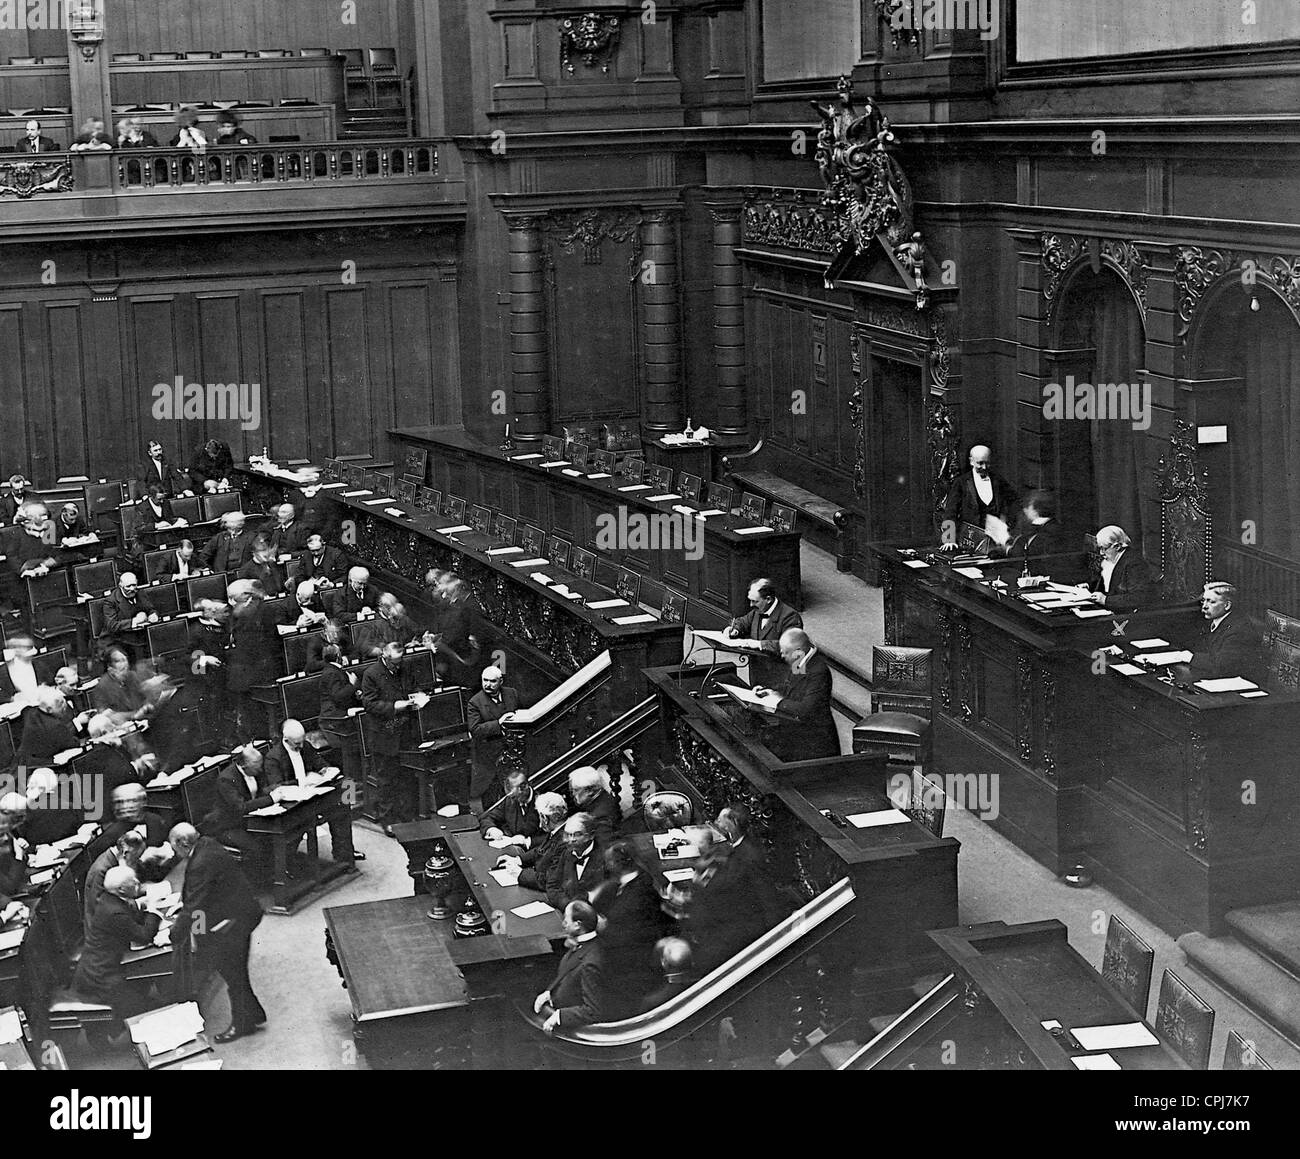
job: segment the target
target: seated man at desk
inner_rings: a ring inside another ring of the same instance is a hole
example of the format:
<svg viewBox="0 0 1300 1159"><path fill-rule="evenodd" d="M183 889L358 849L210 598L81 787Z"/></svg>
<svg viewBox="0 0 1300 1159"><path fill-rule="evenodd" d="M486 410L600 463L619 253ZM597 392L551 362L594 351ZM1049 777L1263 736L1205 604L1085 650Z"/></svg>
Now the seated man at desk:
<svg viewBox="0 0 1300 1159"><path fill-rule="evenodd" d="M22 505L16 517L16 524L0 535L0 553L4 555L6 571L16 577L45 575L58 564L51 552L48 539L53 537L49 527L48 508L41 501L28 501Z"/></svg>
<svg viewBox="0 0 1300 1159"><path fill-rule="evenodd" d="M777 714L772 721L772 732L764 742L783 760L804 760L841 755L839 738L831 707L833 677L827 661L802 629L789 629L780 637L780 655L790 671L773 701ZM774 690L759 687L754 689L755 695L771 699Z"/></svg>
<svg viewBox="0 0 1300 1159"><path fill-rule="evenodd" d="M162 483L153 482L145 485L144 492L135 508L138 518L138 528L142 531L152 531L178 524L184 526L188 522L183 519L177 521L169 498Z"/></svg>
<svg viewBox="0 0 1300 1159"><path fill-rule="evenodd" d="M164 559L158 569L158 579L182 580L198 574L203 565L195 558L196 550L193 541L185 539Z"/></svg>
<svg viewBox="0 0 1300 1159"><path fill-rule="evenodd" d="M130 830L142 831L146 842L146 848L141 858L142 875L148 880L161 880L172 861L172 855L166 846L167 827L160 815L146 809L147 791L141 784L119 786L112 794L113 820L104 826L88 848L87 854L92 860L114 845L121 835Z"/></svg>
<svg viewBox="0 0 1300 1159"><path fill-rule="evenodd" d="M41 685L34 694L34 703L22 711L22 739L17 752L16 763L30 767L50 766L56 753L80 747L81 740L76 731L67 702L62 693L52 687Z"/></svg>
<svg viewBox="0 0 1300 1159"><path fill-rule="evenodd" d="M599 917L593 907L583 901L575 901L564 907L563 922L567 951L550 986L535 999L534 1012L545 1017L542 1030L551 1035L558 1029L569 1030L605 1020L609 989L605 975L605 961L597 930Z"/></svg>
<svg viewBox="0 0 1300 1159"><path fill-rule="evenodd" d="M218 439L210 439L194 454L189 470L191 485L196 489L209 493L214 493L230 486L229 477L233 470L233 458L228 444Z"/></svg>
<svg viewBox="0 0 1300 1159"><path fill-rule="evenodd" d="M91 692L91 704L98 711L115 713L126 719L138 719L146 714L144 693L139 680L131 668L130 660L124 650L116 646L108 649L105 655L106 670ZM142 609L137 615L146 614Z"/></svg>
<svg viewBox="0 0 1300 1159"><path fill-rule="evenodd" d="M149 1008L144 989L129 982L122 969L122 960L134 945L149 945L158 934L161 920L158 914L145 910L142 903L143 889L134 869L121 864L107 871L104 878L103 891L86 926L83 950L71 986L77 995L95 1001L111 1004L117 1024Z"/></svg>
<svg viewBox="0 0 1300 1159"><path fill-rule="evenodd" d="M1253 681L1260 673L1260 634L1245 612L1234 611L1238 593L1235 586L1225 581L1206 584L1201 597L1201 610L1206 624L1190 650L1183 653L1192 678L1197 680L1241 676Z"/></svg>
<svg viewBox="0 0 1300 1159"><path fill-rule="evenodd" d="M54 524L57 541L61 544L68 540L76 540L81 539L91 534L91 529L86 520L82 518L79 508L73 503L66 503L61 507Z"/></svg>
<svg viewBox="0 0 1300 1159"><path fill-rule="evenodd" d="M118 585L106 599L103 608L103 630L100 640L103 647L131 632L141 630L147 623L156 623L159 619L158 614L147 609L138 600L138 579L134 572L126 571L119 578Z"/></svg>
<svg viewBox="0 0 1300 1159"><path fill-rule="evenodd" d="M503 797L480 816L480 834L488 841L508 839L525 848L538 833L540 824L536 807L536 794L532 787L526 769L516 769L507 773L505 780L506 791Z"/></svg>
<svg viewBox="0 0 1300 1159"><path fill-rule="evenodd" d="M1078 540L1058 521L1056 498L1050 492L1038 490L1030 493L1024 504L1022 525L1018 534L1010 537L1004 525L991 534L1000 545L990 549L990 555L1002 555L1009 559L1023 560L1025 568L1033 574L1046 574L1061 583L1076 583L1083 579L1086 570Z"/></svg>
<svg viewBox="0 0 1300 1159"><path fill-rule="evenodd" d="M281 634L318 627L326 622L327 617L317 597L315 584L309 580L298 583L279 610L277 621L277 627Z"/></svg>
<svg viewBox="0 0 1300 1159"><path fill-rule="evenodd" d="M145 848L145 837L136 831L130 830L119 837L113 846L99 855L89 867L83 886L83 905L84 923L88 927L91 921L98 902L104 890L105 877L109 870L119 866L124 866L133 870L137 868Z"/></svg>
<svg viewBox="0 0 1300 1159"><path fill-rule="evenodd" d="M1148 607L1160 600L1156 572L1140 553L1132 548L1130 536L1121 528L1112 524L1100 529L1095 536L1100 561L1098 570L1085 586L1092 591L1094 601L1115 612L1133 611L1140 607Z"/></svg>
<svg viewBox="0 0 1300 1159"><path fill-rule="evenodd" d="M245 560L237 572L237 578L258 583L268 598L274 598L284 590L285 580L285 570L278 562L273 544L270 538L260 532L253 541L251 558Z"/></svg>
<svg viewBox="0 0 1300 1159"><path fill-rule="evenodd" d="M308 641L304 671L309 674L323 671L329 661L325 657L325 649L331 645L337 648L339 654L337 662L346 663L351 649L348 635L339 619L329 618L323 621L321 633Z"/></svg>
<svg viewBox="0 0 1300 1159"><path fill-rule="evenodd" d="M26 890L28 867L26 859L27 843L11 831L11 815L5 811L0 811L0 908L6 916L12 903L12 896Z"/></svg>
<svg viewBox="0 0 1300 1159"><path fill-rule="evenodd" d="M380 594L370 583L370 574L367 568L355 565L347 572L347 583L342 589L336 592L333 615L344 622L356 620L363 609L373 610L376 606Z"/></svg>
<svg viewBox="0 0 1300 1159"><path fill-rule="evenodd" d="M297 518L297 514L292 504L284 503L276 508L276 523L267 531L277 557L288 555L293 556L302 551L306 544L307 532L303 525Z"/></svg>
<svg viewBox="0 0 1300 1159"><path fill-rule="evenodd" d="M132 758L127 751L119 722L110 712L100 712L92 716L87 725L88 738L97 742L78 760L77 771L96 778L104 798L110 802L116 790L125 785L140 784L153 773L156 762L147 755Z"/></svg>
<svg viewBox="0 0 1300 1159"><path fill-rule="evenodd" d="M556 793L543 793L536 796L539 835L534 836L530 847L501 854L495 867L518 870L518 885L523 888L538 890L549 894L557 885L562 853L565 849L564 829L569 807L563 797Z"/></svg>
<svg viewBox="0 0 1300 1159"><path fill-rule="evenodd" d="M247 830L247 815L280 802L285 796L282 785L269 786L264 775L264 761L261 751L250 743L239 749L234 759L220 769L215 782L215 799L209 812L199 820L198 828L201 834L214 837L225 845L238 849L248 858L256 858L264 847Z"/></svg>
<svg viewBox="0 0 1300 1159"><path fill-rule="evenodd" d="M776 658L779 654L779 641L782 633L791 628L803 628L803 622L800 613L780 600L775 583L767 577L753 580L748 590L750 611L743 616L732 619L725 633L742 646L748 646Z"/></svg>
<svg viewBox="0 0 1300 1159"><path fill-rule="evenodd" d="M142 489L156 484L161 487L166 498L192 495L191 482L186 473L174 467L168 458L161 443L156 440L150 440L147 445L147 455L137 479Z"/></svg>
<svg viewBox="0 0 1300 1159"><path fill-rule="evenodd" d="M379 597L374 620L365 626L354 629L353 638L356 643L358 653L363 656L377 656L387 644L394 643L404 648L420 636L420 629L407 615L404 607L394 594L386 592Z"/></svg>
<svg viewBox="0 0 1300 1159"><path fill-rule="evenodd" d="M548 892L548 900L554 908L560 909L573 900L587 900L592 892L605 878L604 843L597 835L595 823L590 814L578 811L565 821L563 833L565 848L561 855L553 887Z"/></svg>
<svg viewBox="0 0 1300 1159"><path fill-rule="evenodd" d="M95 832L96 824L92 822L86 825L84 808L93 806L91 802L78 802L84 809L69 808L61 798L59 778L52 769L38 768L28 772L26 789L27 803L24 837L31 847L57 844L76 834L84 827L84 839L89 840Z"/></svg>
<svg viewBox="0 0 1300 1159"><path fill-rule="evenodd" d="M612 841L622 828L622 813L616 797L614 796L608 774L592 766L584 766L572 770L568 779L570 797L576 810L590 817L594 826L594 832L602 844Z"/></svg>
<svg viewBox="0 0 1300 1159"><path fill-rule="evenodd" d="M947 492L942 511L944 526L943 550L957 550L960 545L956 534L963 523L983 530L990 515L1005 525L1013 520L1017 503L1016 491L1002 477L991 472L992 453L987 446L975 445L969 452L969 469L957 476Z"/></svg>
<svg viewBox="0 0 1300 1159"><path fill-rule="evenodd" d="M327 767L313 746L307 743L305 729L299 721L288 718L282 725L280 741L269 750L265 759L265 783L272 792L278 787L287 786L303 788L319 785L339 772L338 767ZM350 810L340 809L329 819L329 827L333 860L341 862L365 861L365 854L355 851L353 846Z"/></svg>
<svg viewBox="0 0 1300 1159"><path fill-rule="evenodd" d="M246 528L246 518L243 513L232 511L221 515L222 531L210 539L201 553L203 565L217 572L237 572L252 555L253 535Z"/></svg>
<svg viewBox="0 0 1300 1159"><path fill-rule="evenodd" d="M323 590L338 586L346 581L348 568L346 558L339 548L327 545L320 532L312 532L306 538L306 550L301 553L291 569L291 578L300 583L310 580L314 581L316 589Z"/></svg>

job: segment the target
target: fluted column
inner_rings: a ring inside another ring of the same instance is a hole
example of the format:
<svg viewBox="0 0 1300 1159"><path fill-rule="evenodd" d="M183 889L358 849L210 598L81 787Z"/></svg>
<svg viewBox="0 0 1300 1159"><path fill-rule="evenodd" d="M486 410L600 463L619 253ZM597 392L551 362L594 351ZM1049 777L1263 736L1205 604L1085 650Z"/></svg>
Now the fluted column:
<svg viewBox="0 0 1300 1159"><path fill-rule="evenodd" d="M549 433L550 411L549 356L547 334L542 219L536 215L508 214L509 244L511 411L509 418L512 436L521 443L540 442L542 435Z"/></svg>
<svg viewBox="0 0 1300 1159"><path fill-rule="evenodd" d="M716 375L715 428L722 435L745 434L748 428L745 371L746 361L743 268L736 252L741 240L741 220L742 206L738 203L708 203L713 223L714 356Z"/></svg>
<svg viewBox="0 0 1300 1159"><path fill-rule="evenodd" d="M642 226L642 255L640 276L643 306L643 355L645 390L642 422L652 432L676 432L683 426L680 279L676 210L655 208L644 211Z"/></svg>

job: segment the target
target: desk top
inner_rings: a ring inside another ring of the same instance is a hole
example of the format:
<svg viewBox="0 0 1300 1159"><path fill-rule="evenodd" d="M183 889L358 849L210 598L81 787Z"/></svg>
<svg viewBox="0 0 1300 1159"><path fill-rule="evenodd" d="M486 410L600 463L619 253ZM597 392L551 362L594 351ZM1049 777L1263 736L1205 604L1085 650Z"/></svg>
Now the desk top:
<svg viewBox="0 0 1300 1159"><path fill-rule="evenodd" d="M711 509L707 503L690 501L682 497L651 503L647 497L662 493L654 488L632 491L621 490L635 483L617 474L604 479L591 477L598 472L578 471L567 461L561 466L544 468L539 465L549 460L538 451L525 446L507 451L485 445L463 431L437 428L411 428L389 431L391 436L448 448L498 463L509 469L558 479L594 496L609 500L611 508L621 505L651 513L681 514L673 509L679 506L697 512ZM778 531L744 532L749 524L729 512L702 520L706 536L716 536L734 546L765 544L780 540L800 540L798 531Z"/></svg>
<svg viewBox="0 0 1300 1159"><path fill-rule="evenodd" d="M396 899L325 908L323 912L338 955L356 1022L363 1023L469 1005L468 991L448 952L452 923L434 921L426 916L431 900L426 896L409 896Z"/></svg>
<svg viewBox="0 0 1300 1159"><path fill-rule="evenodd" d="M0 1068L11 1071L18 1070L32 1070L36 1069L23 1043L19 1042L0 1044Z"/></svg>
<svg viewBox="0 0 1300 1159"><path fill-rule="evenodd" d="M1088 1053L1043 1029L1041 1021L1057 1020L1067 1032L1077 1028L1145 1022L1068 942L1068 932L1061 922L1055 920L1011 926L999 922L980 927L930 932L930 938L972 979L1047 1069L1075 1069L1069 1058ZM1116 1049L1109 1052L1123 1070L1187 1070L1189 1066L1163 1041L1154 1046Z"/></svg>

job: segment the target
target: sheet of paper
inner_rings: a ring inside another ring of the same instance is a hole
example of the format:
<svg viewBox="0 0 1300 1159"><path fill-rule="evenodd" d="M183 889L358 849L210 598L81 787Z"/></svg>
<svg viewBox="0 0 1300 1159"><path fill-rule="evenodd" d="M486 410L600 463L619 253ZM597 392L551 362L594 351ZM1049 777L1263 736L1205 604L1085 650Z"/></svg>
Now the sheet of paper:
<svg viewBox="0 0 1300 1159"><path fill-rule="evenodd" d="M685 505L679 504L675 504L672 509L673 511L684 515L691 516L695 515L695 509Z"/></svg>
<svg viewBox="0 0 1300 1159"><path fill-rule="evenodd" d="M622 626L632 625L656 622L659 617L649 614L638 614L622 617L617 617L613 619L613 623Z"/></svg>
<svg viewBox="0 0 1300 1159"><path fill-rule="evenodd" d="M626 600L616 598L590 602L587 606L591 609L596 610L600 610L617 607L630 606Z"/></svg>
<svg viewBox="0 0 1300 1159"><path fill-rule="evenodd" d="M695 517L699 519L704 519L715 516L728 514L727 512L721 509L708 508L694 513Z"/></svg>
<svg viewBox="0 0 1300 1159"><path fill-rule="evenodd" d="M22 1030L21 1021L16 1010L9 1010L0 1015L0 1044L7 1044L17 1042L22 1039Z"/></svg>
<svg viewBox="0 0 1300 1159"><path fill-rule="evenodd" d="M180 1070L222 1070L224 1060L220 1058L181 1063L179 1067Z"/></svg>
<svg viewBox="0 0 1300 1159"><path fill-rule="evenodd" d="M671 492L646 497L647 501L656 502L664 501L665 502L680 499L681 495Z"/></svg>
<svg viewBox="0 0 1300 1159"><path fill-rule="evenodd" d="M594 480L606 479L611 477L610 473L606 472L598 472L587 475L588 478Z"/></svg>
<svg viewBox="0 0 1300 1159"><path fill-rule="evenodd" d="M457 525L434 529L440 534L448 535L465 532L473 529L468 525Z"/></svg>
<svg viewBox="0 0 1300 1159"><path fill-rule="evenodd" d="M511 909L511 913L523 919L529 919L539 917L554 912L553 907L544 902L536 901Z"/></svg>
<svg viewBox="0 0 1300 1159"><path fill-rule="evenodd" d="M500 887L507 888L518 885L519 872L505 869L493 869L488 871L494 880Z"/></svg>
<svg viewBox="0 0 1300 1159"><path fill-rule="evenodd" d="M1169 641L1159 638L1151 638L1153 639L1137 640L1131 642L1133 647L1139 649L1146 650L1169 647Z"/></svg>
<svg viewBox="0 0 1300 1159"><path fill-rule="evenodd" d="M1072 1056L1071 1061L1076 1068L1082 1071L1093 1070L1120 1070L1121 1068L1116 1060L1109 1053L1090 1056Z"/></svg>
<svg viewBox="0 0 1300 1159"><path fill-rule="evenodd" d="M1085 619L1103 617L1113 615L1113 613L1106 609L1093 609L1076 608L1072 609L1074 616Z"/></svg>
<svg viewBox="0 0 1300 1159"><path fill-rule="evenodd" d="M719 687L731 694L743 703L769 713L775 712L776 705L780 698L779 694L771 690L763 697L746 687L719 683Z"/></svg>
<svg viewBox="0 0 1300 1159"><path fill-rule="evenodd" d="M903 560L904 566L915 569L922 569L930 566L928 563L922 560Z"/></svg>
<svg viewBox="0 0 1300 1159"><path fill-rule="evenodd" d="M448 818L458 816L460 811L459 805L451 804L438 809L437 812L439 816Z"/></svg>
<svg viewBox="0 0 1300 1159"><path fill-rule="evenodd" d="M285 813L286 809L281 805L277 803L257 810L250 811L249 816L273 816Z"/></svg>
<svg viewBox="0 0 1300 1159"><path fill-rule="evenodd" d="M341 489L346 487L346 483L336 482L331 482L329 483L321 484L319 490L328 490Z"/></svg>
<svg viewBox="0 0 1300 1159"><path fill-rule="evenodd" d="M372 494L372 491L368 489L357 489L359 490L344 491L344 497L351 498Z"/></svg>
<svg viewBox="0 0 1300 1159"><path fill-rule="evenodd" d="M203 1020L196 1003L190 1002L162 1009L143 1018L130 1028L132 1041L144 1044L149 1054L154 1056L166 1053L194 1039L204 1028Z"/></svg>
<svg viewBox="0 0 1300 1159"><path fill-rule="evenodd" d="M687 868L679 868L664 871L664 876L668 881L673 883L691 880L694 876L694 870Z"/></svg>
<svg viewBox="0 0 1300 1159"><path fill-rule="evenodd" d="M530 573L530 578L536 582L544 586L548 586L554 582L550 576L543 572L538 572Z"/></svg>
<svg viewBox="0 0 1300 1159"><path fill-rule="evenodd" d="M1116 663L1109 666L1110 670L1129 677L1143 674L1143 670L1137 666L1126 663Z"/></svg>
<svg viewBox="0 0 1300 1159"><path fill-rule="evenodd" d="M741 642L740 638L733 638L720 631L696 629L692 631L696 638L715 645L715 647L732 651L740 651L739 645Z"/></svg>
<svg viewBox="0 0 1300 1159"><path fill-rule="evenodd" d="M547 461L540 464L541 467L545 468L566 467L570 465L569 461L565 460L557 460L555 461Z"/></svg>
<svg viewBox="0 0 1300 1159"><path fill-rule="evenodd" d="M381 497L375 499L363 500L363 505L372 506L377 506L383 504L389 503L392 501L386 497Z"/></svg>
<svg viewBox="0 0 1300 1159"><path fill-rule="evenodd" d="M1207 679L1196 682L1194 686L1210 693L1241 692L1253 691L1258 689L1258 685L1241 677L1229 677L1227 678Z"/></svg>
<svg viewBox="0 0 1300 1159"><path fill-rule="evenodd" d="M524 549L520 547L503 547L501 548L489 549L486 554L490 557L495 557L514 554L520 554L524 552Z"/></svg>
<svg viewBox="0 0 1300 1159"><path fill-rule="evenodd" d="M1266 697L1270 694L1263 690L1257 690L1255 691L1243 692L1240 694L1242 698L1252 699Z"/></svg>
<svg viewBox="0 0 1300 1159"><path fill-rule="evenodd" d="M394 507L385 507L385 513L397 517L405 516L406 512L403 509Z"/></svg>
<svg viewBox="0 0 1300 1159"><path fill-rule="evenodd" d="M1037 604L1047 602L1055 603L1059 602L1057 594L1050 592L1019 592L1020 598L1028 602Z"/></svg>
<svg viewBox="0 0 1300 1159"><path fill-rule="evenodd" d="M538 557L517 561L511 561L510 566L519 569L527 567L536 567L551 562L543 557Z"/></svg>
<svg viewBox="0 0 1300 1159"><path fill-rule="evenodd" d="M567 468L562 471L564 475L572 477L582 477L583 473L575 469Z"/></svg>
<svg viewBox="0 0 1300 1159"><path fill-rule="evenodd" d="M979 568L973 567L958 567L953 570L958 574L972 579L979 580L984 578L984 574Z"/></svg>
<svg viewBox="0 0 1300 1159"><path fill-rule="evenodd" d="M20 945L25 937L26 927L20 927L13 930L0 932L0 952L6 951Z"/></svg>
<svg viewBox="0 0 1300 1159"><path fill-rule="evenodd" d="M622 493L630 492L638 492L652 489L652 486L648 484L633 484L635 485L624 486L617 489Z"/></svg>
<svg viewBox="0 0 1300 1159"><path fill-rule="evenodd" d="M1085 1051L1108 1051L1118 1049L1158 1045L1159 1039L1141 1022L1089 1027L1077 1027L1072 1030L1073 1037Z"/></svg>
<svg viewBox="0 0 1300 1159"><path fill-rule="evenodd" d="M516 455L510 456L510 461L528 461L541 460L544 456L539 453Z"/></svg>
<svg viewBox="0 0 1300 1159"><path fill-rule="evenodd" d="M759 525L757 526L744 527L735 529L737 534L744 535L748 535L771 532L774 530L771 526Z"/></svg>
<svg viewBox="0 0 1300 1159"><path fill-rule="evenodd" d="M1190 662L1191 654L1186 651L1170 651L1163 652L1140 654L1137 659L1158 666L1162 666Z"/></svg>
<svg viewBox="0 0 1300 1159"><path fill-rule="evenodd" d="M845 818L856 828L867 828L910 823L911 818L896 808L849 815Z"/></svg>

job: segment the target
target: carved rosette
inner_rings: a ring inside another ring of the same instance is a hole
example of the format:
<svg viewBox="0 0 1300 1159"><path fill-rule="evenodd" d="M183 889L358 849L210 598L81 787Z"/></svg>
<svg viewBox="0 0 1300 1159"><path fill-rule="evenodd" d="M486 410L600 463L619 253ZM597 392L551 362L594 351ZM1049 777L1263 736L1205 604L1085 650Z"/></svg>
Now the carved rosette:
<svg viewBox="0 0 1300 1159"><path fill-rule="evenodd" d="M1177 338L1182 341L1190 331L1194 316L1208 289L1217 282L1230 276L1242 280L1242 285L1251 290L1260 283L1274 290L1287 304L1300 324L1300 257L1185 246L1177 250L1174 276L1178 295L1179 328Z"/></svg>
<svg viewBox="0 0 1300 1159"><path fill-rule="evenodd" d="M561 67L571 75L575 73L572 56L580 55L585 65L590 68L599 64L602 71L607 74L620 37L620 20L618 15L604 15L594 12L588 12L580 16L567 18L560 22Z"/></svg>
<svg viewBox="0 0 1300 1159"><path fill-rule="evenodd" d="M1190 758L1188 762L1187 803L1187 824L1192 849L1198 853L1205 853L1207 844L1206 785L1208 758L1206 735L1194 728L1189 731Z"/></svg>
<svg viewBox="0 0 1300 1159"><path fill-rule="evenodd" d="M70 191L74 187L69 163L65 161L42 160L0 162L0 195L11 195L24 200L32 198L37 193Z"/></svg>
<svg viewBox="0 0 1300 1159"><path fill-rule="evenodd" d="M1028 765L1033 761L1033 701L1032 666L1029 657L1023 653L1019 653L1017 660L1017 737L1020 759Z"/></svg>

